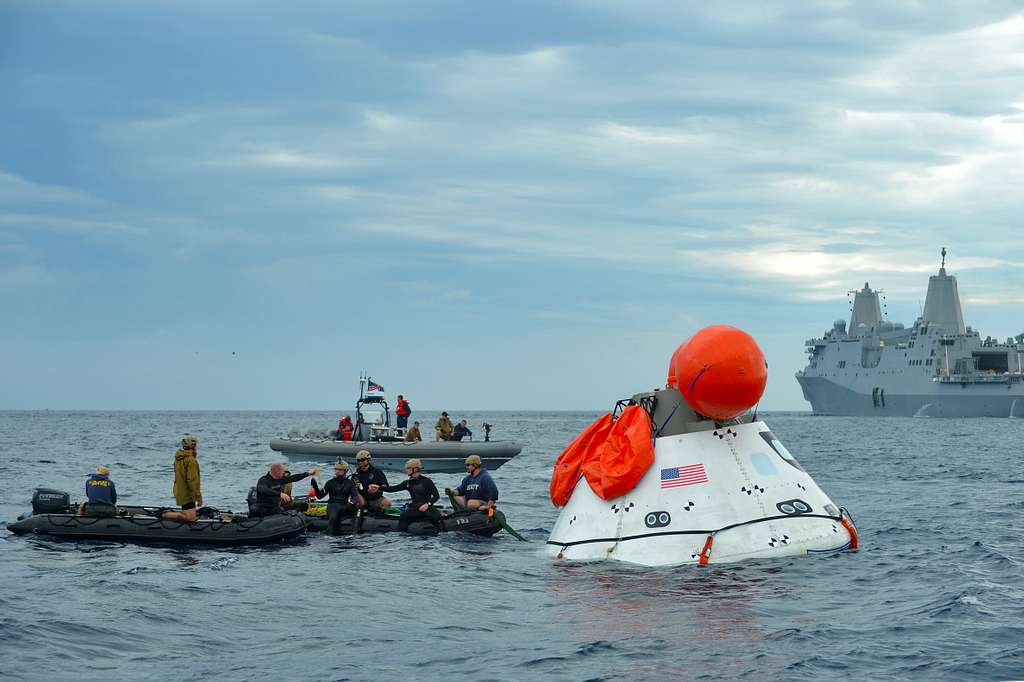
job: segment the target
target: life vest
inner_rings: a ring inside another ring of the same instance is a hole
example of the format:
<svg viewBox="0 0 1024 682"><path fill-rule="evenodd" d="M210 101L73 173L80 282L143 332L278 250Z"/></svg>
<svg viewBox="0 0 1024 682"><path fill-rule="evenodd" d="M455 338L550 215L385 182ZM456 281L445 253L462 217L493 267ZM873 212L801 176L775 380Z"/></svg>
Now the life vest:
<svg viewBox="0 0 1024 682"><path fill-rule="evenodd" d="M604 442L598 446L594 455L582 464L583 473L593 491L603 500L610 500L625 494L634 488L654 461L654 449L651 420L647 412L640 405L630 405L625 408L619 417L612 425Z"/></svg>
<svg viewBox="0 0 1024 682"><path fill-rule="evenodd" d="M410 405L408 401L403 399L403 400L398 402L396 409L396 414L400 416L405 416L411 414L411 410Z"/></svg>
<svg viewBox="0 0 1024 682"><path fill-rule="evenodd" d="M353 430L349 425L345 425L341 431L342 433L342 439L345 441L351 441L353 437Z"/></svg>
<svg viewBox="0 0 1024 682"><path fill-rule="evenodd" d="M611 413L605 413L582 432L565 449L555 462L550 487L550 498L555 506L564 506L568 501L581 474L581 468L583 464L596 456L597 449L606 439L613 425Z"/></svg>

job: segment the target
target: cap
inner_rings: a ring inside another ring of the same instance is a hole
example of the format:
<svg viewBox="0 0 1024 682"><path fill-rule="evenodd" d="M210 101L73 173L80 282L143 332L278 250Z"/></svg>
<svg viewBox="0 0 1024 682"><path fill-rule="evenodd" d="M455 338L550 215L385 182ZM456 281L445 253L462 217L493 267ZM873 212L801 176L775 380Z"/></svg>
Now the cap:
<svg viewBox="0 0 1024 682"><path fill-rule="evenodd" d="M363 460L367 460L371 459L371 453L366 450L361 450L356 453L355 459L358 461Z"/></svg>
<svg viewBox="0 0 1024 682"><path fill-rule="evenodd" d="M347 471L350 465L344 460L339 460L334 466L335 471Z"/></svg>
<svg viewBox="0 0 1024 682"><path fill-rule="evenodd" d="M443 416L447 417L448 415L449 414L445 411L444 411L440 414Z"/></svg>
<svg viewBox="0 0 1024 682"><path fill-rule="evenodd" d="M108 475L110 471L108 467L101 465L99 467L98 465L96 470L98 474L103 475Z"/></svg>
<svg viewBox="0 0 1024 682"><path fill-rule="evenodd" d="M181 445L183 449L190 449L194 448L197 444L197 438L188 434L187 436L183 437L181 441Z"/></svg>
<svg viewBox="0 0 1024 682"><path fill-rule="evenodd" d="M422 469L422 462L418 459L415 458L407 460L405 464L406 469L414 468L418 469Z"/></svg>
<svg viewBox="0 0 1024 682"><path fill-rule="evenodd" d="M470 464L478 466L482 465L481 464L481 458L477 455L469 455L465 460L465 464Z"/></svg>

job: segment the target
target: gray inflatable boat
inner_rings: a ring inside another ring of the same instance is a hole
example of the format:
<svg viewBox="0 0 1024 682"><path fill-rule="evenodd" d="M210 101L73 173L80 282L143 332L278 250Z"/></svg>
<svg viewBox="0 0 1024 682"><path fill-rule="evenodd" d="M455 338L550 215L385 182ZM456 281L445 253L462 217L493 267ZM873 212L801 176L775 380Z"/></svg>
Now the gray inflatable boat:
<svg viewBox="0 0 1024 682"><path fill-rule="evenodd" d="M270 443L271 449L295 459L332 462L341 457L351 462L359 450L370 451L374 466L385 470L402 471L407 460L411 458L421 459L425 472L436 473L454 473L465 472L465 457L475 454L481 457L483 467L490 470L497 469L517 455L523 449L523 444L513 441L451 441L429 442L425 441L410 443L402 441L338 441L327 439L299 438L273 438Z"/></svg>

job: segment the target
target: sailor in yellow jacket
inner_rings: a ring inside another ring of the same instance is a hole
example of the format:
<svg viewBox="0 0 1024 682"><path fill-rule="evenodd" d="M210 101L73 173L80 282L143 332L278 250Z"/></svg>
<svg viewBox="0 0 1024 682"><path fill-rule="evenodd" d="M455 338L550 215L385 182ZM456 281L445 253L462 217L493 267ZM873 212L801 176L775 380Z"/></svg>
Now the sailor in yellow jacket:
<svg viewBox="0 0 1024 682"><path fill-rule="evenodd" d="M173 487L173 492L177 504L181 505L181 511L168 511L163 514L164 519L192 522L197 519L197 507L201 507L203 502L200 484L200 470L197 458L197 437L186 435L181 442L181 449L175 453L174 467L175 477Z"/></svg>
<svg viewBox="0 0 1024 682"><path fill-rule="evenodd" d="M450 440L455 427L449 417L447 412L442 412L440 417L437 421L435 425L436 436L435 441Z"/></svg>

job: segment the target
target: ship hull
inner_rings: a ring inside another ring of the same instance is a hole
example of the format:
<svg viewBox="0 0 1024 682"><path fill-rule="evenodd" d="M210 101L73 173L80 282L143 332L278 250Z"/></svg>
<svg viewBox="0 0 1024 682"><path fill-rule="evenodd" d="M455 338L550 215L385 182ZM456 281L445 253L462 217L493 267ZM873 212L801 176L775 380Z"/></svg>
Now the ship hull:
<svg viewBox="0 0 1024 682"><path fill-rule="evenodd" d="M935 391L930 393L898 393L893 389L885 389L884 402L873 397L871 393L861 393L821 377L797 376L805 398L811 404L813 413L817 415L847 416L940 417L1009 417L1024 418L1024 394L1020 384L998 385L981 387L970 383L935 384Z"/></svg>

